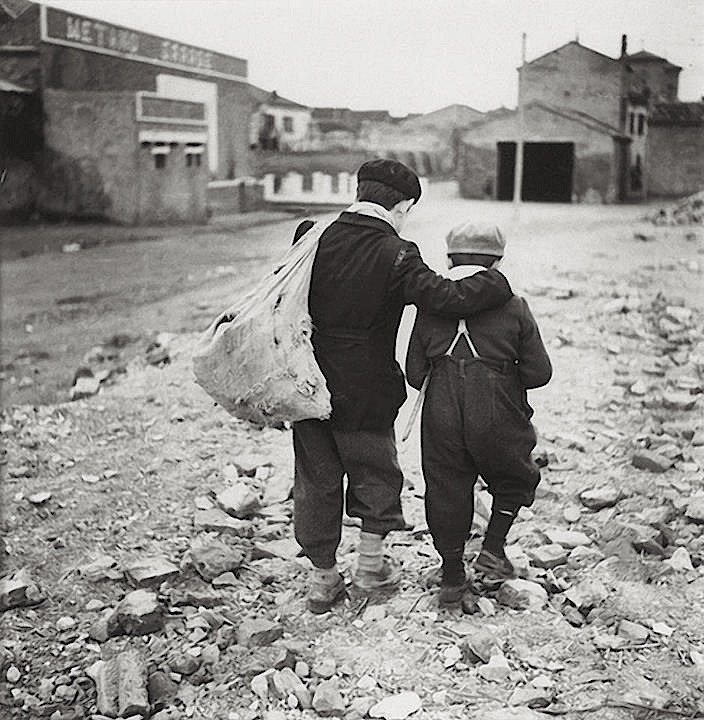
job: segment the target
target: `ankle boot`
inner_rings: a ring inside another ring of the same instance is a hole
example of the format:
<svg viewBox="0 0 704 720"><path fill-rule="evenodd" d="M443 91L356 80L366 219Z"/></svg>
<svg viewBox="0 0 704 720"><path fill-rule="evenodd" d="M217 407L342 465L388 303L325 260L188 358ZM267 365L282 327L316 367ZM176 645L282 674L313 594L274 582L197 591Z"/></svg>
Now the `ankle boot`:
<svg viewBox="0 0 704 720"><path fill-rule="evenodd" d="M307 609L314 614L321 614L330 610L332 606L344 597L346 590L343 576L337 571L337 565L329 569L324 569L313 567L310 574L309 589L306 600Z"/></svg>
<svg viewBox="0 0 704 720"><path fill-rule="evenodd" d="M465 591L466 580L466 576L463 559L459 557L443 558L441 584L440 592L438 598L438 602L441 607L445 607L457 605L461 602Z"/></svg>

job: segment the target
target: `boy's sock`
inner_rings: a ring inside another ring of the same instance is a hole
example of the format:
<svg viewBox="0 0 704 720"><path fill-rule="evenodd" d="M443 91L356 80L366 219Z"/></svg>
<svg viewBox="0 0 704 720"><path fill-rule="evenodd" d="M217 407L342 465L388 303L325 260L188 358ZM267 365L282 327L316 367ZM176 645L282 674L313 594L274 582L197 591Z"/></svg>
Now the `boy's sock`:
<svg viewBox="0 0 704 720"><path fill-rule="evenodd" d="M358 570L365 572L378 572L383 565L383 535L361 531L358 549Z"/></svg>
<svg viewBox="0 0 704 720"><path fill-rule="evenodd" d="M503 504L498 506L494 503L482 547L485 550L499 557L504 554L504 547L507 535L517 515L520 506L515 505Z"/></svg>
<svg viewBox="0 0 704 720"><path fill-rule="evenodd" d="M463 555L463 550L442 555L442 575L441 584L448 586L456 586L461 585L465 582L466 578Z"/></svg>

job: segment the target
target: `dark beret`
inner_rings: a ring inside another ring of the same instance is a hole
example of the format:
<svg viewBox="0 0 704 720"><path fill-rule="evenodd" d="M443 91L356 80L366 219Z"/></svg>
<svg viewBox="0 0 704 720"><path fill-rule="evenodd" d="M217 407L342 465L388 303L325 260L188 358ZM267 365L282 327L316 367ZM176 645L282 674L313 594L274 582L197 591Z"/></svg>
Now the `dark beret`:
<svg viewBox="0 0 704 720"><path fill-rule="evenodd" d="M416 203L421 195L421 187L419 179L415 172L401 162L387 159L374 159L361 165L357 173L358 181L374 181L385 185L398 191L407 199L413 199Z"/></svg>

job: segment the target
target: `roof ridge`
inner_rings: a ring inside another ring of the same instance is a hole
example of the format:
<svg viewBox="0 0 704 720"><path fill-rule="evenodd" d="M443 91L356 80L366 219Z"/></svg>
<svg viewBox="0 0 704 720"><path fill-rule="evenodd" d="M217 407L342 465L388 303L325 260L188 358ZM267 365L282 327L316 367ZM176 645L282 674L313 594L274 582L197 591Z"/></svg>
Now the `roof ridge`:
<svg viewBox="0 0 704 720"><path fill-rule="evenodd" d="M527 62L526 65L529 65L538 61L570 45L575 45L592 53L617 63L619 60L603 53L588 46L582 44L577 40L571 40L552 50L548 51L537 57Z"/></svg>

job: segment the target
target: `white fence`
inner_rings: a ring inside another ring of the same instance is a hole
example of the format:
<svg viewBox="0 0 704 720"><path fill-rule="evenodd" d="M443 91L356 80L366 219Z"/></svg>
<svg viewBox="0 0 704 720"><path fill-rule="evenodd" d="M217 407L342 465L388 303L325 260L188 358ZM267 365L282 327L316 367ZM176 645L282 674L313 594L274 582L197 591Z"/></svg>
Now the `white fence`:
<svg viewBox="0 0 704 720"><path fill-rule="evenodd" d="M321 172L314 172L310 175L306 176L296 172L289 172L282 176L271 174L265 175L263 179L264 187L264 199L268 202L334 204L345 205L354 201L357 183L355 174L343 172L332 175Z"/></svg>
<svg viewBox="0 0 704 720"><path fill-rule="evenodd" d="M314 172L308 176L295 172L289 172L282 176L271 174L265 175L263 179L264 191L264 200L268 202L347 205L355 201L357 187L356 173L341 172L333 175L321 172ZM426 178L421 178L421 186L425 189L428 184Z"/></svg>

